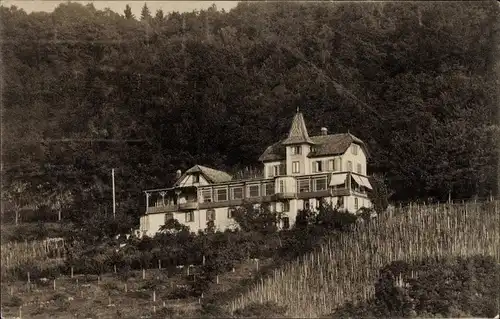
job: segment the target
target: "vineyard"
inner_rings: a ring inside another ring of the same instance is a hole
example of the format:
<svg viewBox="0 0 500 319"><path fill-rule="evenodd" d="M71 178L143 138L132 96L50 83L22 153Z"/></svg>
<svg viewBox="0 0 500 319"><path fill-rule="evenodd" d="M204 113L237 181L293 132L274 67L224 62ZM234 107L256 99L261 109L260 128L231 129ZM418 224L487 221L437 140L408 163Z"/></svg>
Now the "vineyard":
<svg viewBox="0 0 500 319"><path fill-rule="evenodd" d="M468 256L479 254L495 257L496 262L500 261L500 221L499 200L489 203L437 205L433 206L411 206L406 210L383 215L369 223L359 225L354 232L341 234L338 239L333 239L316 251L274 272L273 276L263 280L246 293L230 303L227 307L231 312L254 303L274 302L288 308L287 316L292 317L313 318L330 313L347 302L365 301L374 295L374 283L378 276L379 269L395 260L414 261L427 257Z"/></svg>

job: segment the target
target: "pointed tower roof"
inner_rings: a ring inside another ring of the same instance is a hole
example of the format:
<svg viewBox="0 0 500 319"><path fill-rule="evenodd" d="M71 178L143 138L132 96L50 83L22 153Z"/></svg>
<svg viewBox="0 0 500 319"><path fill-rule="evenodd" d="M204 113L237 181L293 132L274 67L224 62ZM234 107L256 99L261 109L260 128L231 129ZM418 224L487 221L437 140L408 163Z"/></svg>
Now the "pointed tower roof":
<svg viewBox="0 0 500 319"><path fill-rule="evenodd" d="M302 113L301 113L297 107L297 112L294 117L292 123L288 136L282 143L282 145L287 145L304 143L313 144L315 143L310 139L307 130Z"/></svg>

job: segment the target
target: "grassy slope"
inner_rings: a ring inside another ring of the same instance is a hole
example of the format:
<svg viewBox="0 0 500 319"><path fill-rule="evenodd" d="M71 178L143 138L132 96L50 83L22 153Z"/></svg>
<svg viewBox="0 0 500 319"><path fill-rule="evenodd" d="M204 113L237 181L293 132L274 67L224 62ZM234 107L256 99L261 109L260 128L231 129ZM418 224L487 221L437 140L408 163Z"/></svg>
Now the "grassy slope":
<svg viewBox="0 0 500 319"><path fill-rule="evenodd" d="M395 216L381 216L377 221L359 226L356 232L345 234L338 240L332 240L319 250L276 271L273 276L256 285L241 297L237 297L226 306L229 311L240 309L252 303L275 302L288 308L287 317L317 317L330 313L336 308L341 306L347 301L366 300L374 295L373 284L381 267L395 260L413 261L429 256L468 256L476 254L490 255L500 262L500 220L499 201L484 204L446 205L427 207L413 207L409 210Z"/></svg>

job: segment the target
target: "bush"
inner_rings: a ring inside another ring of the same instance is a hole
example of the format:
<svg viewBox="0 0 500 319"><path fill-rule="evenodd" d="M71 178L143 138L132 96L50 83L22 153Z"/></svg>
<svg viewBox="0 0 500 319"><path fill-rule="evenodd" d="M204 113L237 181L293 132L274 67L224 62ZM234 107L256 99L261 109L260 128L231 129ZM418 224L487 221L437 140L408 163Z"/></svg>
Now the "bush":
<svg viewBox="0 0 500 319"><path fill-rule="evenodd" d="M492 317L499 313L498 301L498 288L500 284L500 266L490 257L478 256L467 258L451 258L440 260L428 259L412 264L400 261L394 262L381 269L379 278L375 286L375 298L363 304L356 306L350 304L334 312L334 317L365 317L369 316L386 317L412 317L416 316L427 317L464 317Z"/></svg>

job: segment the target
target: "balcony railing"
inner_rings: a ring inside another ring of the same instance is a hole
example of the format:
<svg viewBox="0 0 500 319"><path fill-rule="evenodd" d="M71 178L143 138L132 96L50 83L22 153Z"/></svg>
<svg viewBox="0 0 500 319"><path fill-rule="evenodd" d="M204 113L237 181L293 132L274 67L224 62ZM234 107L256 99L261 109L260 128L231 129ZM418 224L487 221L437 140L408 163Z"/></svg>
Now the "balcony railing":
<svg viewBox="0 0 500 319"><path fill-rule="evenodd" d="M198 202L194 201L187 201L189 202L181 203L179 205L179 209L182 210L190 210L197 209L198 207Z"/></svg>

